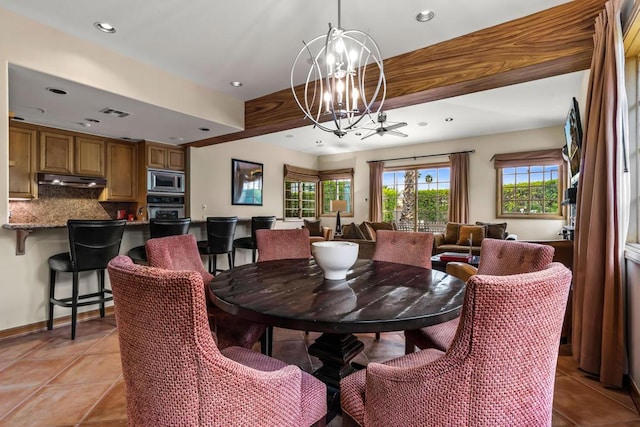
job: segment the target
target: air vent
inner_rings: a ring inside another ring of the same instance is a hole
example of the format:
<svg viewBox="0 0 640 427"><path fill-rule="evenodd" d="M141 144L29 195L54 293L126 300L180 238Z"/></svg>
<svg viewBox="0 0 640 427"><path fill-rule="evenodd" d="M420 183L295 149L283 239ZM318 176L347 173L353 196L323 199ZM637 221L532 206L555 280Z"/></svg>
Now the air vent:
<svg viewBox="0 0 640 427"><path fill-rule="evenodd" d="M126 117L130 115L130 113L122 111L107 107L101 110L100 111L100 112L108 115L122 118Z"/></svg>

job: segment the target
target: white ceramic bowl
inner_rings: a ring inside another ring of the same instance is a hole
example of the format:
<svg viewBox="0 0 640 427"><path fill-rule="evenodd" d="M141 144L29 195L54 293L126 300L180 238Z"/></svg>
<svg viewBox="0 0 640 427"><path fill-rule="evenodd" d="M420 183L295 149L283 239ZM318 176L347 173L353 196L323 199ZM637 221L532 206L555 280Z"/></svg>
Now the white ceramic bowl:
<svg viewBox="0 0 640 427"><path fill-rule="evenodd" d="M312 244L314 258L316 262L324 272L325 279L332 280L341 280L346 278L347 271L351 268L357 259L359 247L358 243L338 241L320 241Z"/></svg>

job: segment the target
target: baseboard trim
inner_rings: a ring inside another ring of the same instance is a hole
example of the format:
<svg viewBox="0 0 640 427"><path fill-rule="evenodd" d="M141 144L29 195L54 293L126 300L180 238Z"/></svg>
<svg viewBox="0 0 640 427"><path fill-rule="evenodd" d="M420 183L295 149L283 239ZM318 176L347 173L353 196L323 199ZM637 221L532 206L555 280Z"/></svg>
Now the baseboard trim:
<svg viewBox="0 0 640 427"><path fill-rule="evenodd" d="M0 331L0 339L9 338L46 330L47 325L47 321L43 321L21 326ZM99 309L78 313L76 320L80 322L100 317ZM54 328L69 324L71 323L71 316L69 315L54 319ZM105 314L111 314L115 311L113 306L105 307Z"/></svg>
<svg viewBox="0 0 640 427"><path fill-rule="evenodd" d="M640 390L634 380L628 375L626 375L626 377L628 381L629 389L631 398L635 405L637 410L640 411Z"/></svg>

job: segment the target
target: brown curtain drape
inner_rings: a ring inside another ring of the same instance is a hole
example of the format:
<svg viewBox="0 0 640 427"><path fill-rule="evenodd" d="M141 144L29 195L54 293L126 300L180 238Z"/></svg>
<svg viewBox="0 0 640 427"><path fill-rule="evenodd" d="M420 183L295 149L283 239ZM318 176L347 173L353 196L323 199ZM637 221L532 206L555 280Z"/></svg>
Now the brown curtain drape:
<svg viewBox="0 0 640 427"><path fill-rule="evenodd" d="M370 191L369 198L369 220L372 222L381 222L383 218L382 211L382 191L383 183L384 163L377 161L369 163L369 187Z"/></svg>
<svg viewBox="0 0 640 427"><path fill-rule="evenodd" d="M622 386L626 360L624 313L624 264L623 253L628 223L626 216L629 209L622 204L628 203L628 174L625 174L627 107L624 85L624 59L619 0L610 0L603 11L595 20L594 46L585 113L586 128L582 151L581 168L578 187L574 268L572 351L581 369L600 376L600 381L607 386Z"/></svg>
<svg viewBox="0 0 640 427"><path fill-rule="evenodd" d="M450 178L449 207L448 220L452 222L464 223L468 223L469 215L469 199L468 184L469 162L469 153L455 153L450 155Z"/></svg>

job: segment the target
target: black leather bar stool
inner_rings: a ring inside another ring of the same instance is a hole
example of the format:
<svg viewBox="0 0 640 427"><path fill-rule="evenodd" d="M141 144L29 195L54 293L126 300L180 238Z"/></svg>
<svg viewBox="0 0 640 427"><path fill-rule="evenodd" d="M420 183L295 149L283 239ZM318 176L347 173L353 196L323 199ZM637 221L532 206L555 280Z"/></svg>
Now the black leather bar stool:
<svg viewBox="0 0 640 427"><path fill-rule="evenodd" d="M150 238L159 238L174 235L180 235L187 234L190 227L191 220L188 216L187 218L171 219L151 219L149 222L149 228ZM136 264L147 264L147 256L144 244L133 248L128 251L127 254Z"/></svg>
<svg viewBox="0 0 640 427"><path fill-rule="evenodd" d="M105 270L108 263L111 259L118 255L125 226L127 220L68 220L67 225L69 237L70 252L61 253L51 256L48 260L50 271L49 296L49 313L47 329L51 330L53 326L53 304L72 309L71 320L71 340L75 339L77 314L78 307L87 305L100 304L100 316L105 317L105 302L112 300L111 290L105 288ZM97 270L99 288L97 292L79 295L79 272ZM56 275L58 271L72 273L72 296L65 298L55 298Z"/></svg>
<svg viewBox="0 0 640 427"><path fill-rule="evenodd" d="M235 215L234 217L206 217L207 237L207 241L198 241L198 247L200 254L208 256L208 267L209 273L214 274L218 271L223 271L217 268L217 255L223 254L227 254L229 268L232 268L234 264L233 255L233 249L234 237L238 219Z"/></svg>
<svg viewBox="0 0 640 427"><path fill-rule="evenodd" d="M259 229L271 229L275 226L276 220L276 216L255 216L251 218L251 236L235 239L233 243L233 253L234 267L235 265L235 253L236 249L248 249L252 250L252 262L256 263L256 254L257 248L255 235L255 231Z"/></svg>

